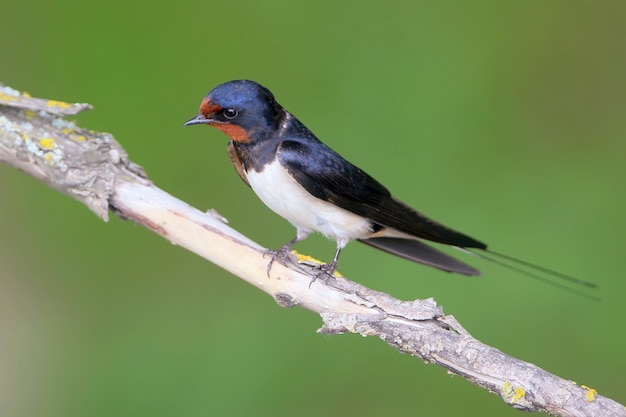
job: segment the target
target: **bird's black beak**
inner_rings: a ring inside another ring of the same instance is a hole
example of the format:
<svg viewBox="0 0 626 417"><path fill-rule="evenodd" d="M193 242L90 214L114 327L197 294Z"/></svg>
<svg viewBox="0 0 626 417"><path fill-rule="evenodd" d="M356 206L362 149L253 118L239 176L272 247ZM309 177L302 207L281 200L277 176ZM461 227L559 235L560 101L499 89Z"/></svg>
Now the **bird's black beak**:
<svg viewBox="0 0 626 417"><path fill-rule="evenodd" d="M211 122L211 119L208 119L201 113L189 120L184 124L184 126L188 126L198 124L207 124Z"/></svg>

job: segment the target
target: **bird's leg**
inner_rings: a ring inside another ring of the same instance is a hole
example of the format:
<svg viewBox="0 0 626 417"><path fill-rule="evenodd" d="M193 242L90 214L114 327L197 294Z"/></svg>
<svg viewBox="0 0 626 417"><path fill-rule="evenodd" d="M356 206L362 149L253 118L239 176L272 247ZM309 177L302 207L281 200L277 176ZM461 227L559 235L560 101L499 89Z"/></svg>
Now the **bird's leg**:
<svg viewBox="0 0 626 417"><path fill-rule="evenodd" d="M333 259L330 263L325 264L321 266L321 269L327 274L332 277L333 276L338 264L338 258L342 248L337 248L337 250Z"/></svg>
<svg viewBox="0 0 626 417"><path fill-rule="evenodd" d="M338 259L341 252L343 248L347 245L348 241L347 239L337 240L337 249L335 255L333 259L330 263L324 264L319 266L320 271L313 279L310 284L311 284L318 278L323 274L330 278L334 278L334 274L336 270L338 263Z"/></svg>
<svg viewBox="0 0 626 417"><path fill-rule="evenodd" d="M309 230L303 229L298 228L296 237L285 244L281 248L276 251L269 250L265 253L271 255L270 263L269 261L266 272L268 277L274 262L277 259L284 261L291 254L292 246L296 243L307 238L311 232Z"/></svg>

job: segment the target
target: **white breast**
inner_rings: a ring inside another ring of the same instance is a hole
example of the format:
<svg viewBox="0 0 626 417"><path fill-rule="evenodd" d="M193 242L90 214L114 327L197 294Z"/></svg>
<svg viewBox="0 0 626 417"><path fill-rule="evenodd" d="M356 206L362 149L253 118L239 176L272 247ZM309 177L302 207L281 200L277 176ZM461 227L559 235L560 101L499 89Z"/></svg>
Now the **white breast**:
<svg viewBox="0 0 626 417"><path fill-rule="evenodd" d="M369 221L359 216L325 201L318 199L309 193L289 175L285 168L277 160L265 166L261 173L252 170L247 173L248 182L260 199L272 210L286 219L297 228L309 231L316 231L334 240L347 242L349 240L366 237L371 234Z"/></svg>

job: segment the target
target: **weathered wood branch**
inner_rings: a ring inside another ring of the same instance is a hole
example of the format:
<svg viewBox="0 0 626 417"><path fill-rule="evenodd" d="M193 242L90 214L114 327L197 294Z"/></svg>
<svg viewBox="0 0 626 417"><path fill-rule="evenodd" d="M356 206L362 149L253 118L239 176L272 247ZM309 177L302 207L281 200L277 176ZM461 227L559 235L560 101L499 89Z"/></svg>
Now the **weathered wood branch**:
<svg viewBox="0 0 626 417"><path fill-rule="evenodd" d="M284 265L276 262L267 276L268 260L265 249L227 225L224 219L215 212L203 213L166 193L151 182L140 167L129 160L128 155L112 135L84 129L62 118L92 107L86 104L69 104L57 101L32 98L0 84L0 160L85 204L99 217L106 221L110 211L148 228L177 245L184 247L227 270L269 294L283 307L301 306L320 314L323 321L320 333L333 334L348 332L371 336L377 336L400 351L438 365L501 397L509 405L525 411L540 411L563 416L626 416L626 409L617 402L597 394L595 390L558 377L534 365L509 356L473 338L452 316L446 315L433 299L402 301L343 278L311 281L317 271L310 261L287 260Z"/></svg>

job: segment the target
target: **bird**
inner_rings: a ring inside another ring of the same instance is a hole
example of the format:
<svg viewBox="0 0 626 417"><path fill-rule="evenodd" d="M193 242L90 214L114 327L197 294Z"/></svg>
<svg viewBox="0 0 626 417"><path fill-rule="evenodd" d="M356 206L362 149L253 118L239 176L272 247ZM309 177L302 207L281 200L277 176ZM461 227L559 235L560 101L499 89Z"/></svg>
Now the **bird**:
<svg viewBox="0 0 626 417"><path fill-rule="evenodd" d="M212 89L201 101L199 113L186 122L185 126L203 124L217 128L229 138L228 155L238 175L271 210L291 223L296 229L296 237L274 252L274 256L287 257L294 244L305 239L314 231L336 242L336 252L331 262L321 265L321 269L330 276L335 272L341 252L349 242L355 240L402 258L447 272L470 276L481 275L478 269L426 243L433 242L454 247L543 280L538 271L589 287L595 284L506 255L490 250L485 243L437 222L394 197L386 187L367 173L347 160L321 141L301 121L279 104L269 89L254 81L242 79L225 82ZM522 267L534 270L530 272Z"/></svg>

